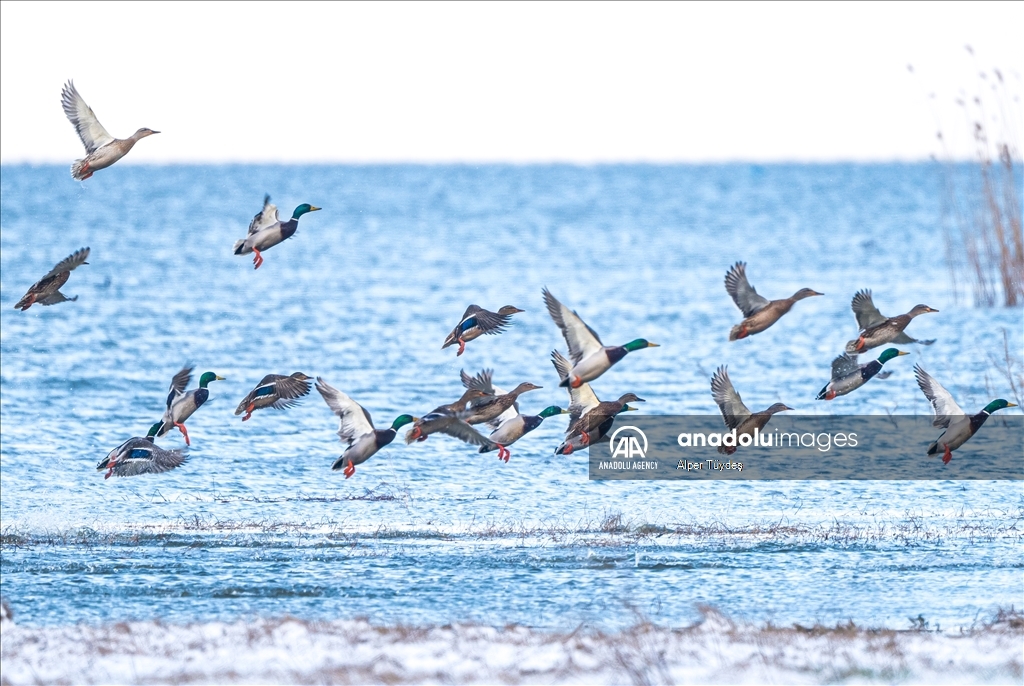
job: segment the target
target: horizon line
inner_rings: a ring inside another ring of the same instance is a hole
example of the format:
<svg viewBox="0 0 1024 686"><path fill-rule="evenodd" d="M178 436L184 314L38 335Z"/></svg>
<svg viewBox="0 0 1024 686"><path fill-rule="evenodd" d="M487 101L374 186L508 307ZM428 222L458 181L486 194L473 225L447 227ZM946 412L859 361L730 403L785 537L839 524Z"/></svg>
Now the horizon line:
<svg viewBox="0 0 1024 686"><path fill-rule="evenodd" d="M795 165L820 166L844 165L941 164L979 164L987 161L972 157L962 157L941 159L935 156L908 158L840 158L822 159L790 158L758 159L745 158L656 160L648 159L607 159L585 160L558 159L513 160L499 158L482 160L453 159L359 160L240 160L234 159L212 160L178 160L162 162L146 161L121 161L118 166L148 167L197 166L422 166L564 166L586 167L607 166L781 166ZM41 167L70 165L73 160L63 161L23 159L0 160L0 166L24 166ZM1010 159L1014 165L1024 166L1024 157Z"/></svg>

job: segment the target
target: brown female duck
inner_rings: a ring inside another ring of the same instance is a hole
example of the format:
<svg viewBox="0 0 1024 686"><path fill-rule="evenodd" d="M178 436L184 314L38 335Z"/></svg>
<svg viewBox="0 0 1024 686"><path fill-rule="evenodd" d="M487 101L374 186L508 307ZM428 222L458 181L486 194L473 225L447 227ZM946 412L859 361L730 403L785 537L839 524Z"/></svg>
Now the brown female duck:
<svg viewBox="0 0 1024 686"><path fill-rule="evenodd" d="M577 449L585 447L607 435L617 415L623 412L638 410L627 403L645 401L632 393L626 393L615 401L600 402L590 410L568 425L564 441L556 449L555 454L569 455Z"/></svg>
<svg viewBox="0 0 1024 686"><path fill-rule="evenodd" d="M761 412L752 413L743 403L739 394L735 391L727 372L727 367L721 366L716 371L711 380L712 396L719 407L727 427L736 431L736 443L741 435L748 435L753 436L755 429L759 431L763 430L773 414L784 411L789 411L793 409L782 403L776 403ZM723 445L718 448L719 453L731 455L736 451L735 445L729 446Z"/></svg>
<svg viewBox="0 0 1024 686"><path fill-rule="evenodd" d="M460 346L456 356L461 356L465 350L465 344L485 334L495 335L503 332L510 323L511 316L525 311L510 305L504 306L495 313L471 304L466 310L459 323L446 338L442 346L442 350L456 343Z"/></svg>
<svg viewBox="0 0 1024 686"><path fill-rule="evenodd" d="M886 319L879 323L862 330L858 338L850 341L846 344L845 353L852 355L859 354L869 349L895 341L903 334L904 330L915 317L927 313L935 313L939 311L923 304L918 304L908 313ZM853 304L857 303L856 295ZM905 337L911 341L915 340Z"/></svg>
<svg viewBox="0 0 1024 686"><path fill-rule="evenodd" d="M310 382L311 378L303 373L295 372L289 376L270 374L266 375L259 383L240 403L233 414L237 415L246 414L241 421L247 421L254 410L270 407L277 409L285 409L298 404L300 398L309 394L312 386Z"/></svg>
<svg viewBox="0 0 1024 686"><path fill-rule="evenodd" d="M43 277L32 286L14 307L24 311L36 303L47 306L67 301L76 301L78 296L70 298L61 293L59 289L68 281L71 271L80 266L89 263L85 261L89 254L90 248L86 247L80 249L60 262Z"/></svg>
<svg viewBox="0 0 1024 686"><path fill-rule="evenodd" d="M737 262L725 275L725 286L727 291L742 312L745 318L740 324L732 327L729 336L730 341L741 339L762 332L770 327L791 309L795 302L806 298L823 294L808 288L802 288L789 298L770 301L756 293L755 289L750 285L745 273L746 262Z"/></svg>
<svg viewBox="0 0 1024 686"><path fill-rule="evenodd" d="M493 443L462 419L462 414L467 411L467 406L473 401L487 397L485 392L477 388L470 388L465 391L458 401L445 405L439 406L421 418L413 422L413 427L407 432L405 437L406 443L425 440L431 433L441 433L451 436L468 443L479 446L496 447Z"/></svg>
<svg viewBox="0 0 1024 686"><path fill-rule="evenodd" d="M115 139L109 134L98 120L94 113L77 91L70 79L62 91L62 106L67 117L74 126L87 152L87 157L75 161L71 167L72 176L77 180L84 180L90 178L94 172L109 167L126 155L138 140L160 132L146 128L139 128L133 135L126 139Z"/></svg>

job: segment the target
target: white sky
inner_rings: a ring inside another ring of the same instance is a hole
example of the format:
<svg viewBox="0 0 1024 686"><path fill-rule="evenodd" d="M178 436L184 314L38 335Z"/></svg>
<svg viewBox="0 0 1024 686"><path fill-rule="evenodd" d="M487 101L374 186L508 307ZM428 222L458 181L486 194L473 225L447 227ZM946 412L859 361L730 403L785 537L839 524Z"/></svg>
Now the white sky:
<svg viewBox="0 0 1024 686"><path fill-rule="evenodd" d="M185 161L518 162L862 160L922 159L941 151L935 137L937 121L961 143L954 152L965 156L968 125L952 101L960 90L973 95L982 85L977 71L1000 66L1013 92L1020 95L1024 56L1024 3L903 4L395 4L65 4L4 2L0 11L0 160L69 162L84 152L59 103L61 86L70 77L112 136L125 137L143 125L163 132L138 144L128 159L137 162ZM1020 134L1020 102L1011 115ZM968 42L975 48L975 60L963 48Z"/></svg>

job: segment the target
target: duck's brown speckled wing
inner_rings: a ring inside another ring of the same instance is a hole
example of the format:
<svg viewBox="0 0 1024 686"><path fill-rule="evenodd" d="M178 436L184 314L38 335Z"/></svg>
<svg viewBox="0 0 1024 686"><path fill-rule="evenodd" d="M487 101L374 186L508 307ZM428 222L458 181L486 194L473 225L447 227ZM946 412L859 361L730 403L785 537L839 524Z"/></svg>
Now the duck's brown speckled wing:
<svg viewBox="0 0 1024 686"><path fill-rule="evenodd" d="M41 305L48 306L64 302L72 302L78 299L77 295L70 298L67 297L58 290L54 293L37 301Z"/></svg>
<svg viewBox="0 0 1024 686"><path fill-rule="evenodd" d="M60 262L37 282L33 284L15 306L15 309L27 310L33 304L51 305L63 302L77 300L77 296L73 298L68 298L58 291L69 279L71 271L83 264L89 264L85 261L89 254L89 248L85 247L77 251Z"/></svg>
<svg viewBox="0 0 1024 686"><path fill-rule="evenodd" d="M872 299L872 292L868 289L862 289L856 293L851 302L851 308L855 315L860 330L864 330L882 323L887 319L875 306Z"/></svg>
<svg viewBox="0 0 1024 686"><path fill-rule="evenodd" d="M90 250L89 246L78 250L61 261L42 278L45 279L65 272L69 272L84 264L89 264L85 261L89 257Z"/></svg>
<svg viewBox="0 0 1024 686"><path fill-rule="evenodd" d="M437 429L437 433L442 433L456 438L471 445L484 446L493 449L494 443L488 438L479 432L474 428L460 419L452 417L452 421L445 422L443 426Z"/></svg>
<svg viewBox="0 0 1024 686"><path fill-rule="evenodd" d="M116 462L112 472L112 476L125 477L146 474L164 473L180 466L188 460L187 455L180 450L164 450L152 445L148 451L144 448L133 449L130 454Z"/></svg>
<svg viewBox="0 0 1024 686"><path fill-rule="evenodd" d="M464 314L462 322L471 317L475 319L476 325L484 334L492 335L501 333L505 331L510 322L511 315L504 315L493 312L471 305Z"/></svg>
<svg viewBox="0 0 1024 686"><path fill-rule="evenodd" d="M291 376L287 376L276 382L276 392L279 397L272 405L275 409L283 409L297 405L300 398L307 395L311 391L312 385L309 379L297 379Z"/></svg>
<svg viewBox="0 0 1024 686"><path fill-rule="evenodd" d="M740 396L735 390L728 375L726 366L718 367L713 377L711 383L712 394L715 401L719 406L726 424L730 428L735 428L741 424L743 420L750 416L751 412L742 401Z"/></svg>
<svg viewBox="0 0 1024 686"><path fill-rule="evenodd" d="M725 288L745 317L749 317L762 309L769 304L769 300L759 295L749 282L745 273L746 262L737 262L727 273L725 277Z"/></svg>
<svg viewBox="0 0 1024 686"><path fill-rule="evenodd" d="M493 373L493 369L485 369L475 376L470 376L463 369L460 373L461 380L465 388L472 390L479 390L490 395L494 395L495 391L492 381Z"/></svg>

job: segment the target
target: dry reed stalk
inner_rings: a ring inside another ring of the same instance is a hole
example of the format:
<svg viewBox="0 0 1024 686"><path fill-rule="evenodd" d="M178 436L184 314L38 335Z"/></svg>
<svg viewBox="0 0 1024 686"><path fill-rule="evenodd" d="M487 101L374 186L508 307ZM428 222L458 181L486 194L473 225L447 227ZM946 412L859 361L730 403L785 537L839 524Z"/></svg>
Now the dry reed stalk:
<svg viewBox="0 0 1024 686"><path fill-rule="evenodd" d="M994 306L1001 294L1004 305L1012 307L1024 305L1024 226L1021 213L1022 159L1018 144L1020 123L1019 110L1020 96L1008 87L999 68L990 72L980 71L978 94L971 98L957 98L956 103L962 108L974 142L974 161L966 164L955 162L942 130L936 134L943 147L943 216L946 229L945 246L954 295L958 297L961 284L971 283L975 305ZM973 58L973 50L967 45L967 50Z"/></svg>

